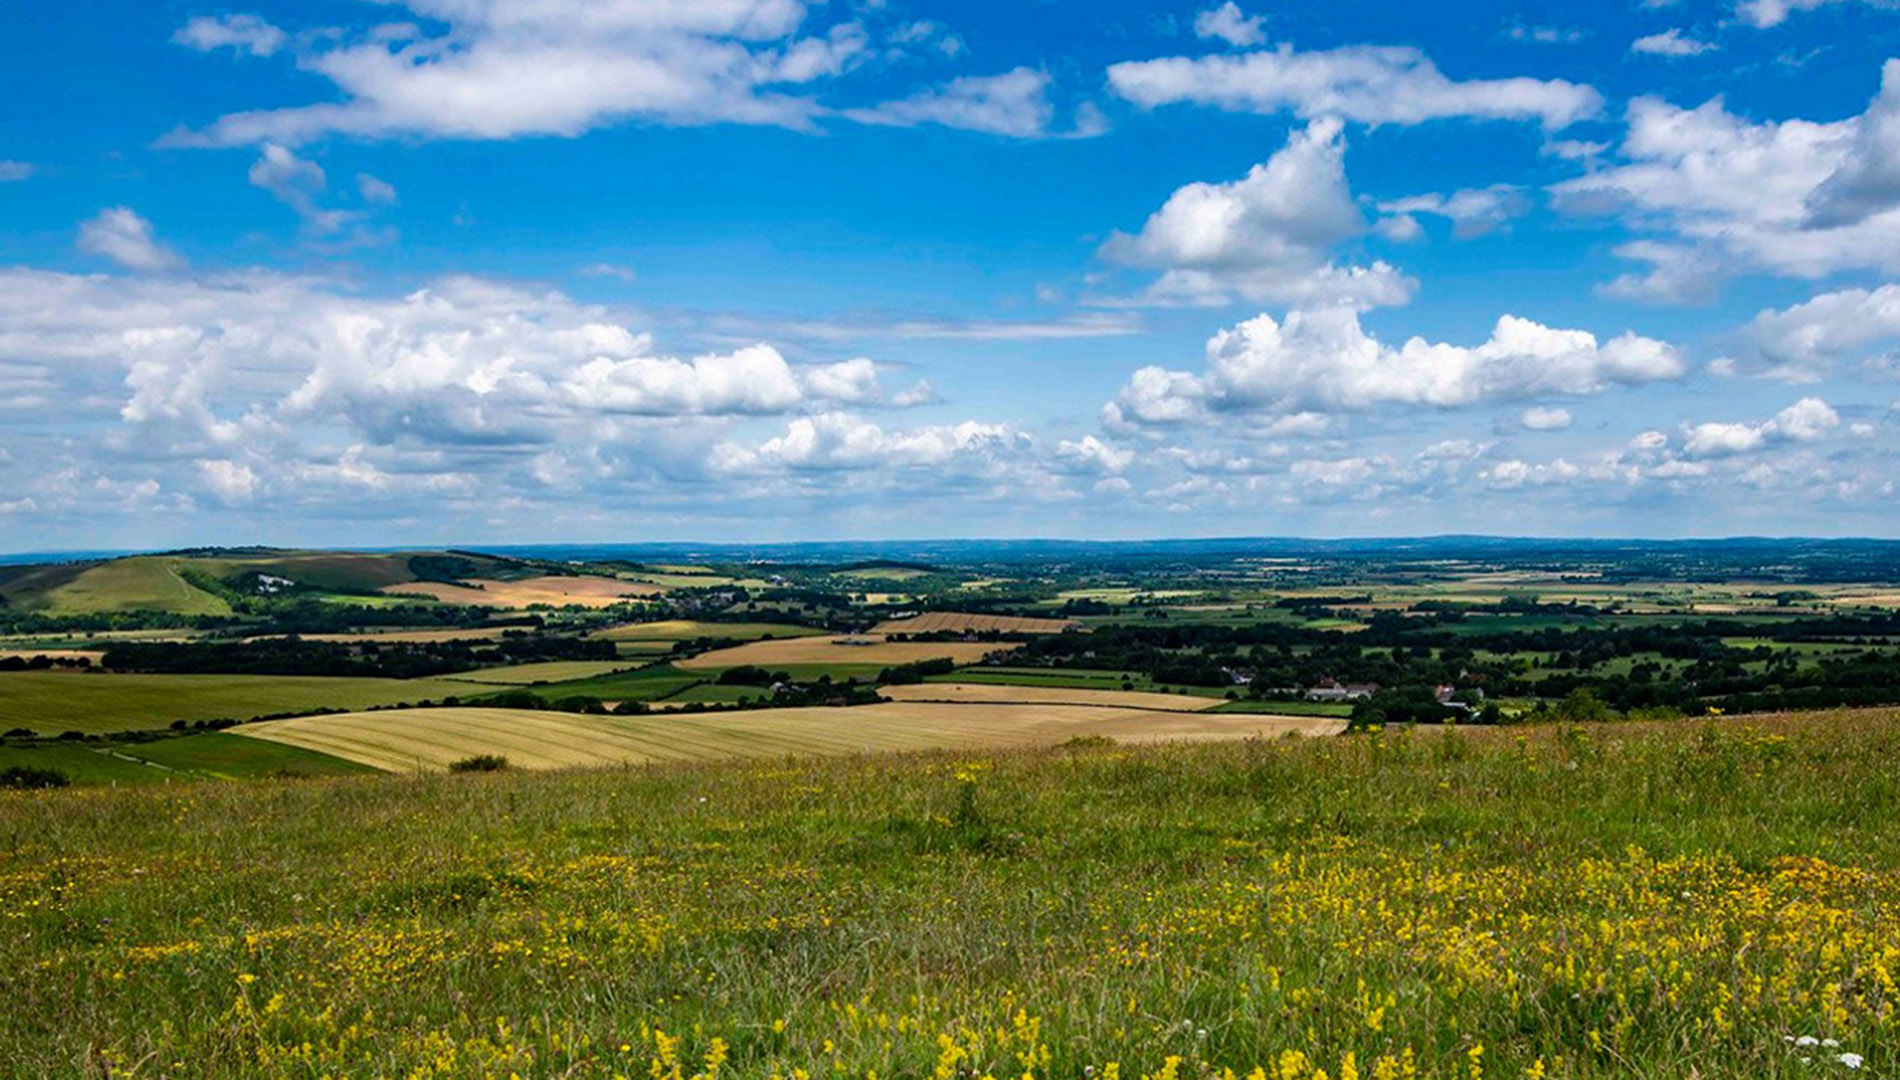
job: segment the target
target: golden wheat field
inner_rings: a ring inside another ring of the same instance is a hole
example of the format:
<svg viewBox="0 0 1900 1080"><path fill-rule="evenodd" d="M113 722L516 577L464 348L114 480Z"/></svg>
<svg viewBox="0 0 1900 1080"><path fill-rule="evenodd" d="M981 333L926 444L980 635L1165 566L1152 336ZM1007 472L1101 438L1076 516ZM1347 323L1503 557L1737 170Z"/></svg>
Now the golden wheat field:
<svg viewBox="0 0 1900 1080"><path fill-rule="evenodd" d="M472 708L410 709L308 717L240 726L233 733L310 749L388 771L438 770L475 755L504 755L512 766L536 769L788 756L813 756L954 748L1001 748L1055 745L1076 737L1102 736L1121 742L1190 741L1339 733L1345 722L1328 718L1190 714L1070 705L1002 705L980 709L950 704L896 703L848 708L775 709L667 717L593 716L555 712Z"/></svg>
<svg viewBox="0 0 1900 1080"><path fill-rule="evenodd" d="M1057 634L1081 627L1080 623L1069 620L947 612L931 612L908 618L884 622L874 629L879 634L910 634L952 632L995 632L1017 634Z"/></svg>
<svg viewBox="0 0 1900 1080"><path fill-rule="evenodd" d="M1217 708L1225 703L1224 699L1207 697L1146 692L1038 686L1034 687L994 684L925 683L884 687L879 692L894 701L945 703L967 705L1032 704L1064 704L1170 712L1201 712Z"/></svg>
<svg viewBox="0 0 1900 1080"><path fill-rule="evenodd" d="M890 666L936 659L950 659L960 664L977 662L1002 647L995 644L960 642L891 642L879 634L852 636L830 636L762 641L706 653L675 664L687 670L716 670L748 665L774 669L791 666L842 665Z"/></svg>
<svg viewBox="0 0 1900 1080"><path fill-rule="evenodd" d="M381 591L390 595L427 597L444 603L503 608L525 608L533 605L607 607L627 599L660 595L664 590L655 585L596 577L567 577L545 576L516 581L474 579L467 586L433 582L417 582L383 587Z"/></svg>
<svg viewBox="0 0 1900 1080"><path fill-rule="evenodd" d="M105 654L102 650L63 649L59 648L37 649L28 648L22 649L0 648L0 660L9 659L31 659L37 657L45 657L49 659L73 661L80 660L88 660L95 664L101 663Z"/></svg>

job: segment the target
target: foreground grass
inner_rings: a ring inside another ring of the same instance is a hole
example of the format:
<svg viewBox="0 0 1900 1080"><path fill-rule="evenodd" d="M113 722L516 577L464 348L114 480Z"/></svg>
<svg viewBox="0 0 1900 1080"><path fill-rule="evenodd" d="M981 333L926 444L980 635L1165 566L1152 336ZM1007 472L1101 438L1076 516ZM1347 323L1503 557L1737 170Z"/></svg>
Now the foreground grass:
<svg viewBox="0 0 1900 1080"><path fill-rule="evenodd" d="M1755 722L1363 738L966 756L892 757L566 774L402 777L0 796L0 1076L573 1077L1204 1077L1263 1068L1273 1078L1891 1076L1900 1065L1894 1011L1900 955L1899 713Z"/></svg>

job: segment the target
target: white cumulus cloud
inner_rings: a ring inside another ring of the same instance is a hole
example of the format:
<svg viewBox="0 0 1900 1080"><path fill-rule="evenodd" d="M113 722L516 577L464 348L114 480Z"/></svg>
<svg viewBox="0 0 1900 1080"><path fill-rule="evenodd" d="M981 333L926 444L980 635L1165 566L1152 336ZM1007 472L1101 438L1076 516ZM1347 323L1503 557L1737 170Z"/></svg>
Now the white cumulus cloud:
<svg viewBox="0 0 1900 1080"><path fill-rule="evenodd" d="M1365 232L1365 222L1348 186L1343 163L1344 144L1339 123L1319 120L1291 137L1287 145L1240 180L1223 183L1193 183L1178 189L1148 220L1138 234L1114 234L1100 249L1105 258L1122 265L1161 270L1163 275L1149 287L1148 298L1160 302L1217 302L1231 298L1306 303L1341 302L1362 306L1402 303L1410 297L1412 284L1388 264L1344 268L1330 261L1333 247Z"/></svg>
<svg viewBox="0 0 1900 1080"><path fill-rule="evenodd" d="M1768 420L1758 423L1734 422L1704 422L1685 428L1685 452L1692 457L1721 457L1750 452L1772 444L1787 442L1802 443L1814 442L1824 438L1841 425L1840 415L1826 401L1812 397L1802 399Z"/></svg>
<svg viewBox="0 0 1900 1080"><path fill-rule="evenodd" d="M1226 413L1282 415L1363 411L1383 406L1454 408L1546 396L1595 394L1615 385L1635 385L1679 378L1686 369L1678 350L1663 342L1628 333L1604 343L1586 331L1554 329L1507 314L1499 320L1489 340L1473 348L1411 339L1395 349L1367 334L1352 310L1338 308L1291 312L1282 323L1265 314L1216 335L1207 343L1208 369L1201 375L1152 367L1140 369L1106 410L1110 424L1169 424L1198 421Z"/></svg>
<svg viewBox="0 0 1900 1080"><path fill-rule="evenodd" d="M1880 92L1863 114L1834 122L1790 120L1753 122L1730 112L1720 97L1688 110L1653 97L1637 98L1628 110L1628 132L1618 151L1623 161L1553 187L1559 208L1578 214L1623 213L1640 237L1622 248L1624 256L1652 264L1650 273L1629 275L1610 286L1614 295L1676 301L1706 297L1723 275L1752 270L1811 280L1854 269L1900 270L1900 168L1893 164L1900 151L1900 61L1887 62Z"/></svg>
<svg viewBox="0 0 1900 1080"><path fill-rule="evenodd" d="M1426 55L1414 48L1355 45L1324 51L1301 52L1286 44L1273 50L1199 57L1175 57L1115 64L1108 69L1110 87L1123 98L1148 109L1173 104L1198 104L1238 112L1269 114L1288 112L1309 118L1334 117L1370 124L1415 124L1437 119L1458 118L1534 121L1553 131L1600 113L1603 98L1594 88L1570 82L1525 77L1460 81L1446 77Z"/></svg>

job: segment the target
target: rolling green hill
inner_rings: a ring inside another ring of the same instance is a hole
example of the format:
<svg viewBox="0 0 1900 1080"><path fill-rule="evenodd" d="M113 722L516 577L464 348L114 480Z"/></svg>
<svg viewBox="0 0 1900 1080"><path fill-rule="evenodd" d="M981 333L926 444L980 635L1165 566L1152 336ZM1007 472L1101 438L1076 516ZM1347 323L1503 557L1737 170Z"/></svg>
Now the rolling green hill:
<svg viewBox="0 0 1900 1080"><path fill-rule="evenodd" d="M52 615L114 614L138 611L180 615L229 615L233 609L223 590L252 591L260 574L312 590L372 594L385 587L419 581L453 581L470 576L504 580L537 572L525 563L470 554L439 552L374 553L289 551L272 549L207 549L88 562L0 568L0 598L15 610Z"/></svg>

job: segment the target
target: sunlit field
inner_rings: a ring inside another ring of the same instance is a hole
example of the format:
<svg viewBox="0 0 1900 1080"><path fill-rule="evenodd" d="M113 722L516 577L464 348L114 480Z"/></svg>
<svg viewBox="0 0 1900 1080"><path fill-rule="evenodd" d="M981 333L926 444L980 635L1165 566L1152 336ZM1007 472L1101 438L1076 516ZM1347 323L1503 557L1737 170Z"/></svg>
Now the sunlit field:
<svg viewBox="0 0 1900 1080"><path fill-rule="evenodd" d="M1900 941L1898 715L1885 712L1800 717L1130 748L1096 741L1053 750L551 773L354 778L0 794L0 1076L437 1077L1227 1077L1804 1077L1893 1075Z"/></svg>

